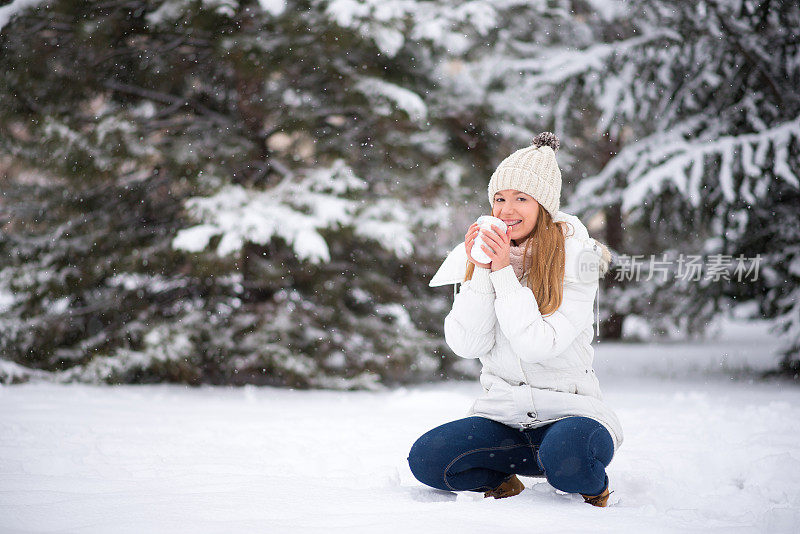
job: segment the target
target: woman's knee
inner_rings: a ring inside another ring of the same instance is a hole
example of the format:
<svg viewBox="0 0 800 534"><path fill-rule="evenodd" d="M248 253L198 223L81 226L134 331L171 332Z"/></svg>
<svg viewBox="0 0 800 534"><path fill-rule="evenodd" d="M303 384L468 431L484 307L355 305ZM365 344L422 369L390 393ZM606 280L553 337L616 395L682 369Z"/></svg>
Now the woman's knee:
<svg viewBox="0 0 800 534"><path fill-rule="evenodd" d="M610 462L613 455L613 441L608 431L601 423L587 417L572 417L554 423L547 431L541 443L538 454L538 459L550 483L563 491L574 492L578 488L588 485L595 486L602 483L605 477L605 468Z"/></svg>
<svg viewBox="0 0 800 534"><path fill-rule="evenodd" d="M438 427L427 432L418 438L412 446L407 459L412 473L416 479L425 484L434 488L446 490L444 474L446 466L451 459L444 454L447 443L446 437Z"/></svg>
<svg viewBox="0 0 800 534"><path fill-rule="evenodd" d="M613 441L609 432L601 423L591 418L574 416L555 422L546 432L541 443L540 451L547 456L556 456L560 454L580 455L591 457L600 461L607 465L613 455Z"/></svg>
<svg viewBox="0 0 800 534"><path fill-rule="evenodd" d="M430 430L418 438L411 448L407 459L412 473L420 482L439 489L450 490L445 481L445 471L452 461L466 450L478 448L484 446L488 443L494 444L506 429L503 424L480 417L468 417L441 425Z"/></svg>

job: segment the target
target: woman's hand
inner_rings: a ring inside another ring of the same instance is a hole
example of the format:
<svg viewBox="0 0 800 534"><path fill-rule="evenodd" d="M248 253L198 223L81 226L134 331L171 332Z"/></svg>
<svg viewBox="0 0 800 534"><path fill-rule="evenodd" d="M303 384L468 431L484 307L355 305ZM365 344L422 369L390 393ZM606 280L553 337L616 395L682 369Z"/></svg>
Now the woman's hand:
<svg viewBox="0 0 800 534"><path fill-rule="evenodd" d="M491 225L494 232L484 232L483 237L485 244L481 247L492 260L490 265L493 272L510 265L510 238L508 234L510 233L510 228L507 228L506 232L502 232L496 225Z"/></svg>
<svg viewBox="0 0 800 534"><path fill-rule="evenodd" d="M478 267L486 268L490 268L490 264L479 263L471 257L471 251L475 240L479 232L479 228L477 223L473 223L469 228L465 236L465 242L466 250L469 261Z"/></svg>

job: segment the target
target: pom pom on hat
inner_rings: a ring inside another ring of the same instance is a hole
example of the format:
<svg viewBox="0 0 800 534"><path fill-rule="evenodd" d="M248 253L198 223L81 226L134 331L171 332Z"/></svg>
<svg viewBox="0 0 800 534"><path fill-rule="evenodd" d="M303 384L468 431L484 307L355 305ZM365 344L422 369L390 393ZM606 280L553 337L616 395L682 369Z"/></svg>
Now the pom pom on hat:
<svg viewBox="0 0 800 534"><path fill-rule="evenodd" d="M550 146L555 153L560 146L560 142L553 132L543 132L534 137L532 144L535 147Z"/></svg>
<svg viewBox="0 0 800 534"><path fill-rule="evenodd" d="M516 151L501 162L491 177L488 187L488 193L490 204L494 203L494 195L500 190L512 189L523 192L531 196L546 209L551 216L555 217L560 205L561 181L561 173L555 158L555 154L561 143L553 132L542 132L534 137L532 145Z"/></svg>

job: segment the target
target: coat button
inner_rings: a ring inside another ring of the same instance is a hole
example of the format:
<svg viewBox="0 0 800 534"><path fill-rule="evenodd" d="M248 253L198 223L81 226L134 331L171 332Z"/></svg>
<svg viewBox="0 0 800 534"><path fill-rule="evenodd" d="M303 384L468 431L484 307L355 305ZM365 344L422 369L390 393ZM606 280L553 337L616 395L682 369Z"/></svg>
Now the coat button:
<svg viewBox="0 0 800 534"><path fill-rule="evenodd" d="M534 412L527 412L528 417L532 418L536 418L536 413Z"/></svg>

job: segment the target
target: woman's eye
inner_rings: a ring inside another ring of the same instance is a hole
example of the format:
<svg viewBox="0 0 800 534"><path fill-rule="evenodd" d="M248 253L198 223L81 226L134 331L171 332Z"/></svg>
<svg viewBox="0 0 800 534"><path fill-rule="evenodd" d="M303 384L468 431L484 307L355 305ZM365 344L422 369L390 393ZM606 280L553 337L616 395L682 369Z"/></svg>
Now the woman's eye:
<svg viewBox="0 0 800 534"><path fill-rule="evenodd" d="M526 201L524 200L527 200L523 197L519 197L518 200Z"/></svg>

